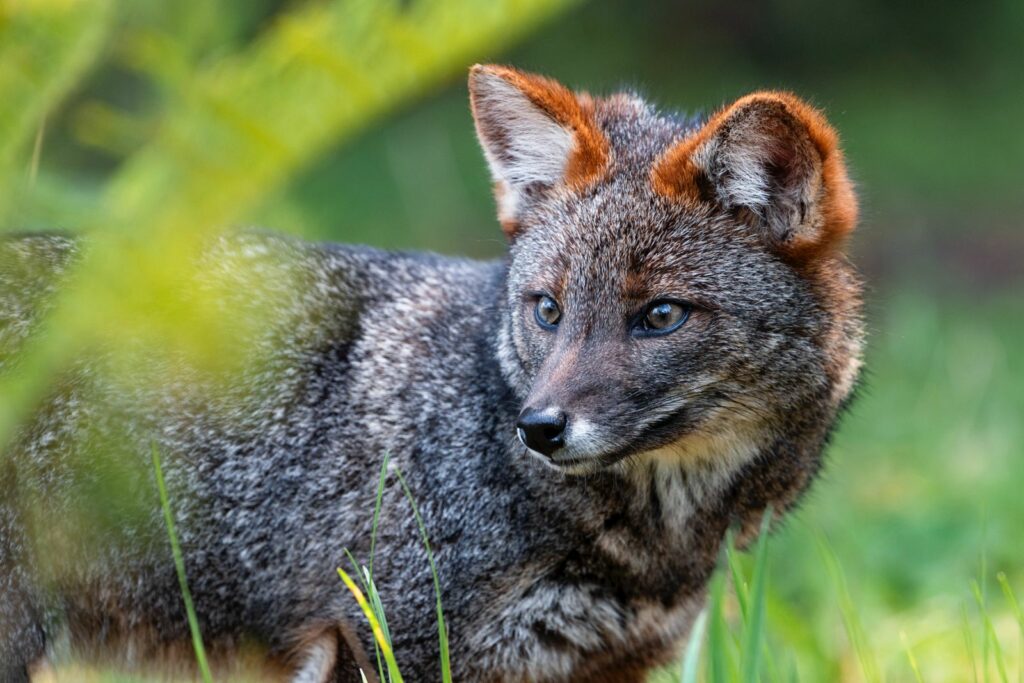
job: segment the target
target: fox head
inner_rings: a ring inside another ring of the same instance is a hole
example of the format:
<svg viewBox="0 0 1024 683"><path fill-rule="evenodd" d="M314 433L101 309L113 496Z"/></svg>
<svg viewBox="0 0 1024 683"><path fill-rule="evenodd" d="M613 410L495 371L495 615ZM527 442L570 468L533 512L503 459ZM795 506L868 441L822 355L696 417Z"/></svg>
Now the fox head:
<svg viewBox="0 0 1024 683"><path fill-rule="evenodd" d="M599 98L573 92L550 79L499 66L475 66L468 82L477 132L494 179L500 223L510 243L506 297L498 346L503 372L523 402L517 430L525 449L567 473L588 473L620 463L666 461L717 466L724 460L749 461L774 446L809 443L816 454L858 374L862 339L858 282L842 250L856 220L856 202L834 131L818 111L789 93L761 92L745 96L703 121L662 114L631 93Z"/></svg>

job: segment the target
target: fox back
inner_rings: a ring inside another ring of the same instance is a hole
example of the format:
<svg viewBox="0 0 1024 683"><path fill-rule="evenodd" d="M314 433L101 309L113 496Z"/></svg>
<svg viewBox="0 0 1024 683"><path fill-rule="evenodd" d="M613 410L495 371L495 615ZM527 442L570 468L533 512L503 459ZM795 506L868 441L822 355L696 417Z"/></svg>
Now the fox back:
<svg viewBox="0 0 1024 683"><path fill-rule="evenodd" d="M632 93L595 98L512 68L478 65L469 76L476 128L494 180L500 223L510 245L507 259L490 263L302 242L249 233L217 240L204 257L220 271L227 262L270 274L257 294L237 282L239 300L272 302L272 318L247 342L268 350L259 371L240 372L215 392L191 369L183 368L141 388L106 380L85 361L68 374L4 452L0 514L0 681L19 681L62 641L75 653L138 664L186 660L189 633L152 485L150 445L162 452L201 630L216 660L227 662L250 647L296 681L357 680L374 645L357 606L337 582L336 567L369 557L374 493L383 456L402 472L420 510L436 559L456 681L636 681L677 654L698 611L728 528L748 543L768 508L777 518L797 502L819 469L827 439L855 386L861 363L860 284L842 249L856 221L856 204L835 133L818 111L787 92L754 93L703 119L663 114ZM431 573L415 521L394 470L386 479L372 565L399 663L408 680L440 679ZM54 515L70 507L83 486L70 472L85 443L104 430L119 434L117 456L132 474L123 479L143 502L143 521L73 571L47 569L35 531L40 499ZM31 337L55 283L86 247L63 237L25 237L0 244L1 267L31 275L0 290L0 364Z"/></svg>

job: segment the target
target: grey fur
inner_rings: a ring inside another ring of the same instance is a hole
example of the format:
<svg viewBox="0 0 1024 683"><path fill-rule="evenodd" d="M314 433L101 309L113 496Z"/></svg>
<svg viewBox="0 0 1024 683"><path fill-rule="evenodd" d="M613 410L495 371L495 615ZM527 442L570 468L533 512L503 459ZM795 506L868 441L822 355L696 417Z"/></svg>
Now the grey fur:
<svg viewBox="0 0 1024 683"><path fill-rule="evenodd" d="M296 671L313 670L338 646L334 680L358 680L343 629L356 628L366 651L373 647L357 605L336 578L346 548L366 559L378 469L385 452L405 474L428 528L442 584L455 678L461 681L634 681L676 654L699 608L726 529L737 524L748 538L766 506L787 509L809 483L858 366L862 333L856 304L840 309L802 273L775 255L746 223L712 206L697 211L674 205L651 190L648 168L698 123L660 115L636 98L622 96L596 113L613 147L614 171L583 194L553 187L529 189L508 261L487 263L245 234L217 240L206 256L213 270L256 274L259 289L240 279L224 310L273 308L273 315L245 346L260 349L260 361L219 385L169 358L141 364L131 381L111 376L93 356L70 368L0 461L0 683L17 681L65 636L73 652L133 664L187 654L188 630L149 468L151 442L163 455L192 591L207 645L223 661L248 644ZM440 680L431 575L415 523L394 475L387 479L374 571L406 680ZM11 238L0 243L0 370L11 367L79 246L62 236ZM141 518L113 517L114 534L59 539L76 561L54 568L27 520L41 508L56 521L77 515L79 498L95 483L80 465L98 444L111 444L126 498L140 502ZM589 421L587 439L566 446L574 456L595 458L576 475L529 454L516 438L516 415L528 401L557 403L575 419ZM665 338L630 339L624 323L645 302L622 294L638 277L651 292L671 293L699 304L687 325ZM556 333L537 328L527 292L540 288L558 295L565 316ZM837 254L831 268L855 296L859 288L849 266Z"/></svg>

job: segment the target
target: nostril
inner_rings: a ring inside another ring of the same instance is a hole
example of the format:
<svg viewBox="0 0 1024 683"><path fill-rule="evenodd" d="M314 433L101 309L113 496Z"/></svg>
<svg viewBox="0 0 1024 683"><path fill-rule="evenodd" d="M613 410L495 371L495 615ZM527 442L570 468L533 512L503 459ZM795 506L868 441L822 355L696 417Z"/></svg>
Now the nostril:
<svg viewBox="0 0 1024 683"><path fill-rule="evenodd" d="M563 437L568 418L562 411L555 409L539 410L527 408L520 414L517 424L517 433L522 443L529 448L548 456L563 445Z"/></svg>
<svg viewBox="0 0 1024 683"><path fill-rule="evenodd" d="M564 425L551 425L543 428L544 437L549 440L560 439L564 429Z"/></svg>

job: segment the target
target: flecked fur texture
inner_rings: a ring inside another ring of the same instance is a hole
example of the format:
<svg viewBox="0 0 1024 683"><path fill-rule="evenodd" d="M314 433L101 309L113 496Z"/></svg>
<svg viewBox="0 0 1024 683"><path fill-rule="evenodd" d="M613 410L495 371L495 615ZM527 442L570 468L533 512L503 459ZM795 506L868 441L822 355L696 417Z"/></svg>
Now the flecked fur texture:
<svg viewBox="0 0 1024 683"><path fill-rule="evenodd" d="M862 343L858 279L840 249L855 211L835 135L819 113L789 95L753 95L708 122L660 113L633 94L581 99L549 81L503 67L475 67L470 88L479 134L498 187L510 248L507 260L488 262L312 243L246 233L217 240L203 258L229 283L235 269L257 274L257 291L241 282L225 309L272 307L272 315L245 345L261 349L261 362L214 387L197 370L163 357L127 380L109 378L89 357L70 367L0 459L0 682L24 681L32 668L58 649L132 666L187 662L189 634L150 472L150 443L162 453L191 587L208 650L221 663L250 647L299 681L357 681L358 650L373 651L359 608L336 579L346 548L366 559L378 469L386 452L405 474L429 531L442 587L455 680L495 682L636 681L677 654L700 607L728 527L751 539L765 508L790 508L816 475L829 434L857 381ZM406 681L440 680L432 580L414 519L394 475L387 478L374 572ZM0 372L10 370L83 243L53 235L0 240ZM60 534L58 520L74 519L77 500L91 490L96 443L121 469L119 488L138 497L143 515L98 535ZM564 444L548 457L527 449L517 437L517 415L526 407L565 413ZM667 299L687 308L690 318L669 335L642 334L637 326L651 303ZM533 311L542 295L557 302L561 316L551 330L540 326ZM75 561L53 566L53 546Z"/></svg>

